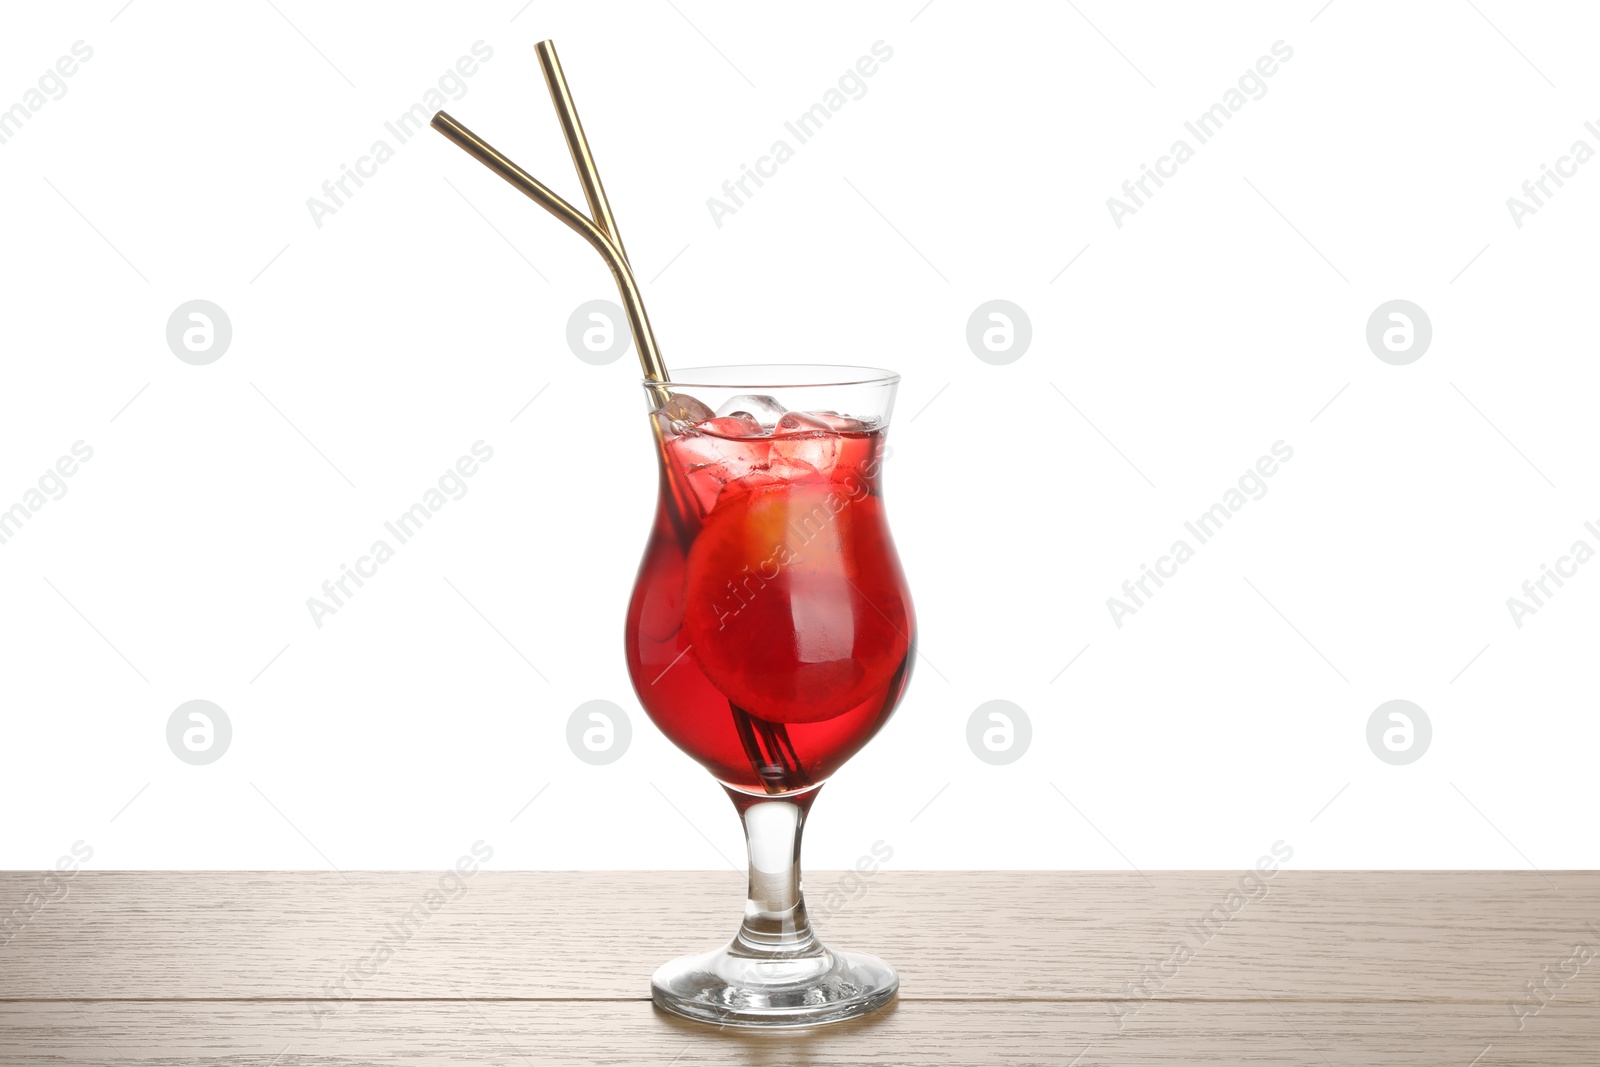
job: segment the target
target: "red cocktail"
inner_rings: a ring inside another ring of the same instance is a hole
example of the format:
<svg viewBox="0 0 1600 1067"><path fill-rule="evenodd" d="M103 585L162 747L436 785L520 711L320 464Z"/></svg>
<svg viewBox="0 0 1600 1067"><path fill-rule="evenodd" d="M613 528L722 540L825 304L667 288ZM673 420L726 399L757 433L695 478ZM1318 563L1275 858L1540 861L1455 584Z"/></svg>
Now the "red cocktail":
<svg viewBox="0 0 1600 1067"><path fill-rule="evenodd" d="M828 414L784 412L769 429L752 412L695 420L658 415L663 484L655 525L639 575L628 616L627 651L633 682L649 715L670 739L730 787L766 794L806 789L823 781L870 739L892 710L905 687L912 660L914 622L903 575L888 529L879 487L885 430L864 420Z"/></svg>
<svg viewBox="0 0 1600 1067"><path fill-rule="evenodd" d="M913 613L905 580L889 531L880 487L886 434L897 376L887 372L841 367L753 367L680 370L670 385L647 381L661 470L660 503L628 612L626 646L632 681L645 710L668 737L721 780L744 820L751 858L750 897L738 936L724 949L665 965L652 980L656 1003L689 1017L750 1025L804 1025L862 1014L892 998L898 983L893 969L873 957L832 952L813 936L800 890L799 833L818 787L878 731L904 693L915 652Z"/></svg>

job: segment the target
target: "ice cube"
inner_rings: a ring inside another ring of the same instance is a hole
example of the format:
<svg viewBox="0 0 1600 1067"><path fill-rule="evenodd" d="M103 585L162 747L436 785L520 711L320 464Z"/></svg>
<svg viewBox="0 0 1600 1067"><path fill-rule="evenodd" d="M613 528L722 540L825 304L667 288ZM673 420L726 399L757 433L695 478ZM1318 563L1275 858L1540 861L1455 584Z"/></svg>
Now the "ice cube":
<svg viewBox="0 0 1600 1067"><path fill-rule="evenodd" d="M732 454L731 442L715 435L692 432L675 437L668 445L668 454L677 471L677 477L686 484L697 500L702 514L709 513L729 480L744 472L736 454Z"/></svg>
<svg viewBox="0 0 1600 1067"><path fill-rule="evenodd" d="M735 415L704 420L689 432L676 435L668 442L667 453L679 476L695 496L702 514L708 514L726 493L747 490L740 480L759 474L763 476L768 463L768 452L773 439L765 434L753 417L748 415Z"/></svg>
<svg viewBox="0 0 1600 1067"><path fill-rule="evenodd" d="M778 435L804 432L830 432L834 427L821 415L812 413L792 411L786 413L778 420L775 431Z"/></svg>
<svg viewBox="0 0 1600 1067"><path fill-rule="evenodd" d="M810 416L823 422L834 432L865 432L871 430L877 424L877 419L864 420L840 415L834 412L814 412Z"/></svg>
<svg viewBox="0 0 1600 1067"><path fill-rule="evenodd" d="M738 414L745 414L752 417L767 431L772 430L787 410L774 397L763 395L741 394L730 398L718 407L716 415L720 417Z"/></svg>
<svg viewBox="0 0 1600 1067"><path fill-rule="evenodd" d="M876 426L878 420L874 417L865 420L842 415L832 410L787 413L776 430L780 433L801 430L820 429L833 432L868 432ZM790 415L796 416L792 421Z"/></svg>
<svg viewBox="0 0 1600 1067"><path fill-rule="evenodd" d="M813 413L787 412L779 421L771 444L769 468L774 475L789 479L811 476L828 472L834 465L838 454L840 439L825 419Z"/></svg>
<svg viewBox="0 0 1600 1067"><path fill-rule="evenodd" d="M713 417L713 412L707 405L685 393L675 393L653 413L662 423L664 430L674 434L684 433L697 424Z"/></svg>
<svg viewBox="0 0 1600 1067"><path fill-rule="evenodd" d="M697 430L727 438L745 438L762 436L765 431L759 422L751 415L741 411L731 415L707 419L698 423Z"/></svg>

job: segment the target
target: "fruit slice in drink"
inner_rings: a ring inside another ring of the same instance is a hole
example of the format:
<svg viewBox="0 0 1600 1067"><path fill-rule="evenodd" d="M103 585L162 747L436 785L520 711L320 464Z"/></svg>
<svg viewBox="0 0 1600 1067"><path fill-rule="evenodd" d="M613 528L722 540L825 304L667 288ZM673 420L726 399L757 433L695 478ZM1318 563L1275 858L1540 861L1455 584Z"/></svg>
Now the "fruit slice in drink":
<svg viewBox="0 0 1600 1067"><path fill-rule="evenodd" d="M844 485L820 477L808 482L779 482L721 502L706 518L688 556L684 623L695 657L713 684L738 706L769 722L808 723L832 719L863 703L889 683L906 657L908 628L899 567L883 520L880 500L856 480L857 496Z"/></svg>

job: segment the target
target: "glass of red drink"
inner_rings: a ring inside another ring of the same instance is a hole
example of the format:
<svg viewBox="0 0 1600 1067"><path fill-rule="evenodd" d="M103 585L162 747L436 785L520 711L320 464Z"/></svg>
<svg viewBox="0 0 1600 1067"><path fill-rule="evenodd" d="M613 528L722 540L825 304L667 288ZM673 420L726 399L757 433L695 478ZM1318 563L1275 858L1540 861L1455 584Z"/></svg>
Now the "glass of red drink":
<svg viewBox="0 0 1600 1067"><path fill-rule="evenodd" d="M645 382L661 468L660 503L627 615L626 649L632 681L643 707L671 741L705 766L726 790L744 822L750 861L748 900L740 930L726 947L664 964L651 980L654 1002L675 1014L728 1025L803 1026L866 1014L891 1000L899 984L894 969L874 957L828 949L812 933L801 889L799 851L804 820L822 784L878 731L903 695L915 653L915 626L909 593L888 528L880 486L885 439L899 375L871 368L789 365L680 369L671 385Z"/></svg>

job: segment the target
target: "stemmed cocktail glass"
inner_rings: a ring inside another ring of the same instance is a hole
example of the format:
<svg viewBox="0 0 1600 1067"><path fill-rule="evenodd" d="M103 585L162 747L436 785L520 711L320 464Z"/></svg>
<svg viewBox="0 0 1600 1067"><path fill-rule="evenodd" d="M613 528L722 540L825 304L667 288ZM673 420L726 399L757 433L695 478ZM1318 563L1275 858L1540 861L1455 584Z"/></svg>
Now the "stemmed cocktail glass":
<svg viewBox="0 0 1600 1067"><path fill-rule="evenodd" d="M655 972L651 992L660 1007L693 1018L744 1025L806 1025L867 1013L892 998L899 982L893 968L872 957L831 951L812 932L801 890L799 856L802 825L822 783L879 730L905 691L914 652L914 622L909 594L888 529L879 482L897 375L877 369L832 366L749 366L678 370L664 405L659 383L646 381L661 467L660 502L628 613L626 644L631 678L643 706L669 739L704 765L727 791L744 823L751 866L744 920L732 941L719 950L671 962Z"/></svg>

